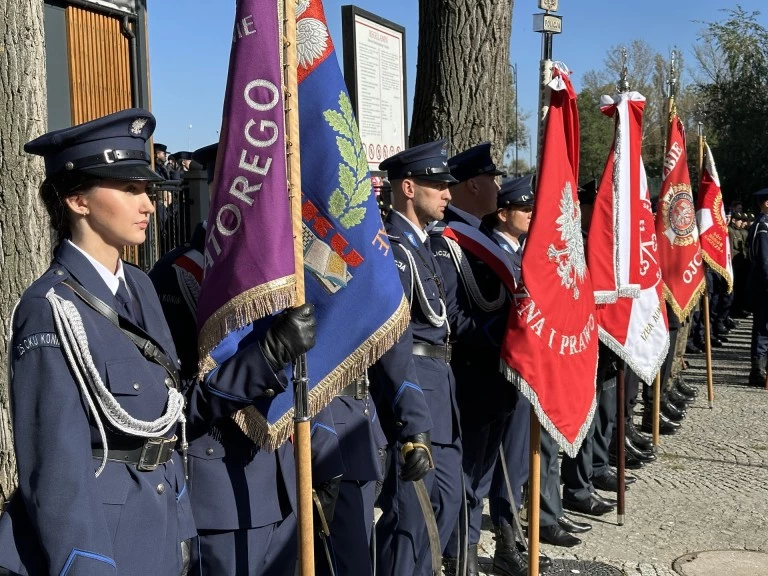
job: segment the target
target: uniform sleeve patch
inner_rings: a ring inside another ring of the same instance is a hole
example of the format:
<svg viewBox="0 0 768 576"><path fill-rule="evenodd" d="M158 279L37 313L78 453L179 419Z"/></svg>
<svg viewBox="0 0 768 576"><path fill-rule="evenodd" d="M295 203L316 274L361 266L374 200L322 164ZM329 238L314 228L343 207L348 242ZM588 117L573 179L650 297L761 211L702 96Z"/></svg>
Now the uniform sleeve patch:
<svg viewBox="0 0 768 576"><path fill-rule="evenodd" d="M14 346L14 351L16 359L20 359L24 355L31 350L43 347L51 347L60 348L59 336L55 333L47 332L30 335L20 339Z"/></svg>

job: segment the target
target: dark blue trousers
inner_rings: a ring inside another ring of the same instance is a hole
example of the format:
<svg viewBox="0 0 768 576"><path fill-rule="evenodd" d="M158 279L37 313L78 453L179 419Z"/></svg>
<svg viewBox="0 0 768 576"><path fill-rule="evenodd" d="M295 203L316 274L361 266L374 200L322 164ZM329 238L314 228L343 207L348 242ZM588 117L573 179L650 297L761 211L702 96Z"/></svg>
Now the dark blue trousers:
<svg viewBox="0 0 768 576"><path fill-rule="evenodd" d="M751 348L751 357L756 358L768 355L768 302L764 299L760 302L756 297L753 301L753 318Z"/></svg>
<svg viewBox="0 0 768 576"><path fill-rule="evenodd" d="M253 529L228 531L200 530L197 549L193 548L190 576L281 576L294 576L297 562L298 550L296 530L296 517L292 514L280 522Z"/></svg>
<svg viewBox="0 0 768 576"><path fill-rule="evenodd" d="M336 503L333 521L330 526L331 534L328 540L328 547L336 576L369 576L373 574L373 565L371 557L371 538L373 526L374 505L376 481L341 481L338 499ZM316 546L315 555L316 575L321 576L331 575L325 549L321 546Z"/></svg>
<svg viewBox="0 0 768 576"><path fill-rule="evenodd" d="M502 435L502 443L516 507L520 508L522 504L522 487L528 480L529 475L530 429L530 403L520 394L513 413L506 421ZM501 463L497 461L493 475L489 495L490 518L494 526L512 525L511 504L509 500Z"/></svg>
<svg viewBox="0 0 768 576"><path fill-rule="evenodd" d="M479 544L484 499L489 493L502 439L502 435L507 421L512 416L506 416L483 424L473 426L462 422L462 464L467 502L469 537L469 544ZM456 526L445 548L445 557L455 558L459 557L459 537L463 529L463 518Z"/></svg>
<svg viewBox="0 0 768 576"><path fill-rule="evenodd" d="M431 555L426 527L413 483L401 481L399 475L401 460L399 443L389 448L389 463L385 480L378 502L383 513L376 525L377 575L382 576L431 576ZM458 439L452 445L432 444L432 451L435 467L424 479L436 518L441 543L447 543L457 522L461 505L461 446Z"/></svg>

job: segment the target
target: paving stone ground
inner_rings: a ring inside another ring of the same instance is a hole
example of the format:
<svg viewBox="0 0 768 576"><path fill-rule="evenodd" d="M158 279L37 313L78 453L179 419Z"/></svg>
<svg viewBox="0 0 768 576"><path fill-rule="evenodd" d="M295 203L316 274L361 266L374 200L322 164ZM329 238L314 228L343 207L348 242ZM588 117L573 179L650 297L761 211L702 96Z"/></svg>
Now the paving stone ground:
<svg viewBox="0 0 768 576"><path fill-rule="evenodd" d="M686 554L704 550L768 552L768 391L746 386L749 367L749 333L752 319L742 320L722 348L713 349L713 363L715 402L712 410L707 407L705 355L688 356L691 367L685 372L685 380L699 389L699 397L691 407L680 431L675 436L662 436L657 461L637 471L628 471L638 478L626 495L626 523L617 527L615 514L597 518L572 514L577 520L590 522L594 527L577 547L566 549L542 544L542 551L553 558L601 562L622 569L624 574L634 576L673 576L673 561ZM483 530L480 546L481 563L488 569L495 545L489 530ZM768 572L757 568L744 571L734 565L733 572L725 567L719 575L765 576Z"/></svg>

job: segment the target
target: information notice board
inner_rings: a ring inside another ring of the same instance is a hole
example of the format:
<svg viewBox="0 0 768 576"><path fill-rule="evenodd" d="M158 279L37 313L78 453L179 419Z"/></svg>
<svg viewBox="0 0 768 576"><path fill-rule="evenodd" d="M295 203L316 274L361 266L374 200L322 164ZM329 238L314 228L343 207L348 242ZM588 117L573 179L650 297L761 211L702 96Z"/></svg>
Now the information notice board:
<svg viewBox="0 0 768 576"><path fill-rule="evenodd" d="M406 61L405 52L405 28L354 6L342 6L343 47L345 79L359 127L361 139L366 151L370 170L377 171L381 161L405 148L407 140Z"/></svg>

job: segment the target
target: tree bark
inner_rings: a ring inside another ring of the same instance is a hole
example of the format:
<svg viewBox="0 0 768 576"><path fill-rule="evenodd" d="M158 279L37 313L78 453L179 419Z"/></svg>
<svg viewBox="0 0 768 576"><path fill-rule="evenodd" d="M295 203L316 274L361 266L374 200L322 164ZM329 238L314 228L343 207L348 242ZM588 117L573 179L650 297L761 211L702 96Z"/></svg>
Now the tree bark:
<svg viewBox="0 0 768 576"><path fill-rule="evenodd" d="M507 120L507 82L509 78L509 53L513 0L419 0L419 42L413 116L409 144L415 145L441 138L449 138L453 154L486 140L492 141L495 162L500 165L506 142Z"/></svg>
<svg viewBox="0 0 768 576"><path fill-rule="evenodd" d="M22 292L45 268L50 259L51 239L46 213L38 198L37 189L43 178L43 163L41 159L24 153L23 144L45 132L47 122L43 0L0 0L0 319L0 453L0 512L18 483L9 410L7 370L7 343L10 336L11 315L15 304Z"/></svg>

